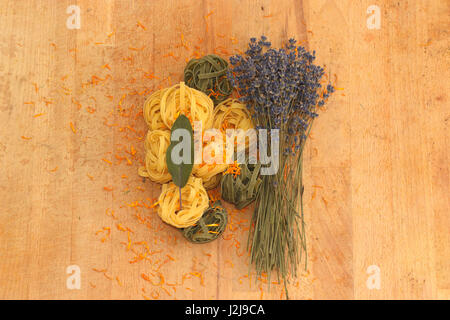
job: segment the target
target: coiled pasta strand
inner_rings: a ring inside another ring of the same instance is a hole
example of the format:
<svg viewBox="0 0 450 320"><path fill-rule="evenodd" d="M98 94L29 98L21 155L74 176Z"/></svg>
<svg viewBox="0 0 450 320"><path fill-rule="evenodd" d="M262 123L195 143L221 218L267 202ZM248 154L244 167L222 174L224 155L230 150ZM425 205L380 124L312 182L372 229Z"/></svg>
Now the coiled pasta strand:
<svg viewBox="0 0 450 320"><path fill-rule="evenodd" d="M179 84L175 85L170 88L166 89L162 95L160 103L160 111L162 120L167 127L171 128L179 114L184 114L192 123L195 121L201 121L203 131L212 127L214 105L211 99L207 95L202 92L186 86L184 82L180 82Z"/></svg>
<svg viewBox="0 0 450 320"><path fill-rule="evenodd" d="M154 130L152 131L148 131L144 144L145 154L145 166L139 168L138 173L141 176L150 178L153 181L159 183L165 183L171 181L171 176L168 170L166 162L166 151L170 143L170 130Z"/></svg>
<svg viewBox="0 0 450 320"><path fill-rule="evenodd" d="M232 91L232 87L227 77L228 64L227 61L216 55L211 54L198 59L191 59L188 63L184 71L184 80L188 86L201 91L211 97L214 103L217 104L229 97Z"/></svg>
<svg viewBox="0 0 450 320"><path fill-rule="evenodd" d="M255 127L254 126L249 112L247 109L246 105L241 103L236 99L229 98L221 103L215 108L213 118L213 128L215 128L224 131L227 129L240 129L247 130Z"/></svg>
<svg viewBox="0 0 450 320"><path fill-rule="evenodd" d="M143 115L146 122L150 130L169 129L164 123L161 117L161 111L160 113L161 108L160 103L161 103L161 99L167 88L161 89L153 93L145 102L143 108Z"/></svg>
<svg viewBox="0 0 450 320"><path fill-rule="evenodd" d="M203 215L196 224L190 227L183 229L182 232L185 238L190 241L194 243L205 243L210 242L218 238L222 234L226 227L227 223L227 213L224 207L223 208L220 201L216 201L213 205L206 210Z"/></svg>
<svg viewBox="0 0 450 320"><path fill-rule="evenodd" d="M172 182L162 186L162 190L158 202L158 214L164 222L178 228L185 228L194 225L202 216L204 212L209 206L209 198L207 193L200 178L196 178L191 176L185 186L181 190L182 207L180 211L179 191L179 187Z"/></svg>

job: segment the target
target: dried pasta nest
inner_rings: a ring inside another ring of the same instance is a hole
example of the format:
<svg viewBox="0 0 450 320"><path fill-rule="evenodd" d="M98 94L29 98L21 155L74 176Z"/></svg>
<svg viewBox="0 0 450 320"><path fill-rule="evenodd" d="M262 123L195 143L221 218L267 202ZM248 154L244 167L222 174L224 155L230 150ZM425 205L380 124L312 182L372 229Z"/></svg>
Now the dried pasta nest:
<svg viewBox="0 0 450 320"><path fill-rule="evenodd" d="M152 181L160 183L167 183L172 179L167 167L166 160L166 151L170 143L170 131L166 130L154 130L147 133L144 145L145 153L145 166L139 168L138 172L140 176L151 178Z"/></svg>
<svg viewBox="0 0 450 320"><path fill-rule="evenodd" d="M255 127L254 126L250 114L245 105L241 103L236 99L231 98L224 101L217 106L214 111L214 115L213 128L215 128L224 131L227 129L240 129L247 130Z"/></svg>
<svg viewBox="0 0 450 320"><path fill-rule="evenodd" d="M213 205L206 210L203 215L196 224L190 227L183 229L182 232L185 238L190 241L194 243L207 243L212 241L218 238L222 234L226 227L227 223L227 213L224 207L223 208L220 201L216 201Z"/></svg>
<svg viewBox="0 0 450 320"><path fill-rule="evenodd" d="M185 186L181 190L182 207L180 211L179 187L172 182L162 186L162 190L158 202L158 214L163 221L177 228L186 228L194 225L202 216L204 212L209 206L209 198L200 178L196 178L191 176Z"/></svg>
<svg viewBox="0 0 450 320"><path fill-rule="evenodd" d="M146 122L150 130L169 129L164 123L161 117L160 107L161 99L163 95L167 89L160 89L152 94L145 102L143 108L143 115Z"/></svg>
<svg viewBox="0 0 450 320"><path fill-rule="evenodd" d="M194 164L193 171L192 170L193 175L202 179L205 187L207 190L215 188L219 184L222 172L223 172L229 167L226 163L225 151L222 145L222 150L223 156L218 163L211 163L213 159L205 159L205 154L203 154L203 160L202 164ZM220 147L219 142L209 141L210 142L204 143L203 148L210 147L214 148L212 150L216 150L215 148Z"/></svg>
<svg viewBox="0 0 450 320"><path fill-rule="evenodd" d="M222 199L235 205L239 210L245 207L255 200L259 191L262 181L259 175L261 164L252 165L254 164L242 164L237 167L234 165L237 170L233 171L227 170L224 174L221 180L221 193Z"/></svg>
<svg viewBox="0 0 450 320"><path fill-rule="evenodd" d="M220 173L206 179L202 179L203 181L204 186L206 190L210 190L216 188L219 184L221 180L222 174Z"/></svg>
<svg viewBox="0 0 450 320"><path fill-rule="evenodd" d="M220 181L220 177L222 172L223 172L227 169L228 165L224 163L225 164L210 164L194 165L193 171L193 175L202 179L204 185L207 190L212 189L216 187Z"/></svg>
<svg viewBox="0 0 450 320"><path fill-rule="evenodd" d="M191 59L185 68L184 73L184 80L188 86L201 91L210 96L214 103L215 104L219 103L229 97L232 91L232 87L227 77L228 64L227 61L216 55L211 54L198 59Z"/></svg>
<svg viewBox="0 0 450 320"><path fill-rule="evenodd" d="M195 89L186 86L184 82L180 82L180 83L165 90L161 97L160 106L160 111L162 120L167 127L171 128L179 114L185 114L193 124L194 121L201 121L203 130L207 129L212 127L213 115L213 110L214 106L212 100L204 93Z"/></svg>

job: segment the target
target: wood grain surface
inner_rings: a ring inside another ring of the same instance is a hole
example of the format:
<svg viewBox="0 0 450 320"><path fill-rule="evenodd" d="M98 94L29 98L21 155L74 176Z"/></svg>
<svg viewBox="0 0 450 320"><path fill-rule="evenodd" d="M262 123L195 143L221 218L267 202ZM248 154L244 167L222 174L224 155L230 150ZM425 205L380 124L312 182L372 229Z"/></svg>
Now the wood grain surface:
<svg viewBox="0 0 450 320"><path fill-rule="evenodd" d="M327 74L338 89L314 125L305 160L305 197L309 260L307 270L300 267L300 274L288 286L293 299L450 299L449 114L449 60L450 1L315 0L199 1L3 0L0 7L0 299L285 299L277 280L248 276L248 260L245 249L251 211L238 212L229 207L231 223L223 238L206 245L193 245L185 241L177 230L161 222L151 206L159 194L160 187L136 175L143 158L143 138L146 127L140 112L145 98L154 90L180 81L187 58L215 52L225 57L245 50L249 37L265 34L278 46L292 36L316 52L318 62L326 66ZM381 29L367 29L368 6L377 5L381 10ZM73 264L81 269L81 289L69 290L67 268ZM81 29L66 28L70 4L81 8ZM380 289L367 287L368 267L374 265L380 269Z"/></svg>

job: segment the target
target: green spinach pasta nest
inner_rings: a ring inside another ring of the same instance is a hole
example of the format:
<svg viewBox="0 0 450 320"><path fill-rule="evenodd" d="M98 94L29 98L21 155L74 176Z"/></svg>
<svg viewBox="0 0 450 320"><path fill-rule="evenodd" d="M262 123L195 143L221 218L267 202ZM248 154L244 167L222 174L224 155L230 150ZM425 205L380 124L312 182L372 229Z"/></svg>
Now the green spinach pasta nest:
<svg viewBox="0 0 450 320"><path fill-rule="evenodd" d="M221 193L222 199L230 203L234 204L237 209L242 209L254 201L258 194L262 182L259 173L262 164L239 164L235 163L230 165L228 170L223 175L221 181Z"/></svg>
<svg viewBox="0 0 450 320"><path fill-rule="evenodd" d="M221 203L218 199L214 204L205 211L202 216L195 225L182 229L182 233L187 240L194 243L207 243L212 241L218 238L224 231L226 227L227 223L227 213L224 207L222 207Z"/></svg>
<svg viewBox="0 0 450 320"><path fill-rule="evenodd" d="M229 97L232 91L232 87L227 77L228 64L227 61L216 55L211 54L198 59L191 59L188 63L184 71L184 82L190 87L203 92L209 96L213 101L215 105L223 101Z"/></svg>

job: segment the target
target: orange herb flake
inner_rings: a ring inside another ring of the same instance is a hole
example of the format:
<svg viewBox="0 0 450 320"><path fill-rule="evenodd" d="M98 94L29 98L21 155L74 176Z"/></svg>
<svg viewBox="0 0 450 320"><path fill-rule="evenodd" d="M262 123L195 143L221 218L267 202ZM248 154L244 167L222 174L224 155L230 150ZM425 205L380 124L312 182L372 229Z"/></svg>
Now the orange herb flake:
<svg viewBox="0 0 450 320"><path fill-rule="evenodd" d="M143 29L144 30L146 30L146 27L139 21L137 21L137 27L139 27Z"/></svg>
<svg viewBox="0 0 450 320"><path fill-rule="evenodd" d="M71 129L74 134L78 133L77 132L77 131L73 123L71 121L69 124Z"/></svg>

